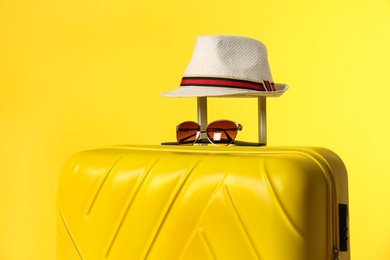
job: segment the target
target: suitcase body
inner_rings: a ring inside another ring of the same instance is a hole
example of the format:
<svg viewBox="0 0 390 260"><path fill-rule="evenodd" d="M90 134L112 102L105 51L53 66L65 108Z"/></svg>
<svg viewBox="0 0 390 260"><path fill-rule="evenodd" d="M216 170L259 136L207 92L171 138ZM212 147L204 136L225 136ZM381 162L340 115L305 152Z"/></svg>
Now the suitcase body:
<svg viewBox="0 0 390 260"><path fill-rule="evenodd" d="M311 147L204 147L123 146L80 152L67 161L61 174L57 202L58 229L57 250L57 259L214 259L317 260L350 259L348 220L348 184L346 168L339 157L328 149Z"/></svg>

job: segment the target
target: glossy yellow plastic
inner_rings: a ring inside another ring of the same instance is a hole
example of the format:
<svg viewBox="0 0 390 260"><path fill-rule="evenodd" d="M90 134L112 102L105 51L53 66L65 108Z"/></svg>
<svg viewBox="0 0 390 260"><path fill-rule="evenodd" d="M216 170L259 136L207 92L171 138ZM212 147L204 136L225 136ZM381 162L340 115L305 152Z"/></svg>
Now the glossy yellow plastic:
<svg viewBox="0 0 390 260"><path fill-rule="evenodd" d="M348 185L346 170L341 160L329 150L317 148L264 147L260 148L240 147L203 147L122 146L95 150L78 153L69 159L61 173L57 204L58 222L57 259L154 259L158 260L165 259L251 259L274 260L332 260L339 256L344 260L350 259L349 252L339 252L338 203L348 204Z"/></svg>

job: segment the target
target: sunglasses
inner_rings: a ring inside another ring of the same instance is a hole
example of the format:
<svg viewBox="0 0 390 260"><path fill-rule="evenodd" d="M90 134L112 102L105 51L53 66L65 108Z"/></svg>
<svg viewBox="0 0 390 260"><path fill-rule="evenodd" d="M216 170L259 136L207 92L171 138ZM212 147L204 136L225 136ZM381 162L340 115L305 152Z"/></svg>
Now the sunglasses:
<svg viewBox="0 0 390 260"><path fill-rule="evenodd" d="M210 143L214 145L223 146L231 144L243 146L261 146L266 145L261 143L252 143L239 141L235 140L238 132L242 130L242 125L238 123L232 121L226 120L220 120L209 123L206 127L201 127L198 123L191 121L187 121L180 124L176 128L176 134L177 142L165 142L161 145L190 145L206 143ZM205 134L207 138L202 138L203 134Z"/></svg>
<svg viewBox="0 0 390 260"><path fill-rule="evenodd" d="M215 121L209 124L203 129L198 123L190 121L184 122L180 124L176 127L176 136L178 144L185 145L192 145L198 142L203 142L200 138L202 135L202 133L206 133L207 139L209 143L216 145L228 145L232 143L237 136L237 132L242 130L242 125L231 121L225 120L218 120L220 121Z"/></svg>

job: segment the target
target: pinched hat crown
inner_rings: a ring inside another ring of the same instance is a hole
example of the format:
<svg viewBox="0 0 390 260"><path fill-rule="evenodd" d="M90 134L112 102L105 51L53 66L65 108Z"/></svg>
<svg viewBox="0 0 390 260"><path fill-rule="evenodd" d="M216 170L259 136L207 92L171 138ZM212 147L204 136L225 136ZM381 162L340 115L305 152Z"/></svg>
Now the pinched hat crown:
<svg viewBox="0 0 390 260"><path fill-rule="evenodd" d="M267 50L264 44L254 39L246 37L234 36L215 35L213 36L201 36L197 38L193 56L185 71L182 79L180 88L161 94L167 97L190 97L213 96L280 96L289 87L285 84L278 84L273 82L268 60Z"/></svg>

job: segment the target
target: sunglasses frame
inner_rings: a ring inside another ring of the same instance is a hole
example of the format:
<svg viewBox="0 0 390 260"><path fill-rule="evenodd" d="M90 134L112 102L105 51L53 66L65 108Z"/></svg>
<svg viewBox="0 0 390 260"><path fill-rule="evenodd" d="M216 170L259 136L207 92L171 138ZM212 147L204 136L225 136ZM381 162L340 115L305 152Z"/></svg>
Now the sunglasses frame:
<svg viewBox="0 0 390 260"><path fill-rule="evenodd" d="M224 129L220 130L223 131L228 139L229 142L226 142L216 143L211 140L208 134L209 132L209 127L216 123L225 122L231 123L235 125L235 131L240 131L244 128L243 127L242 125L236 122L229 120L217 120L210 123L206 126L202 126L198 123L193 121L187 121L183 122L176 126L176 135L178 135L178 133L180 126L186 123L192 123L198 126L198 129L196 129L196 135L194 142L190 143L187 143L188 144L193 145L197 143L203 144L204 143L210 143L216 146L220 144L228 145L233 143L236 137L236 135L233 139L226 131L229 130L233 130L231 129ZM181 142L194 136L192 135L191 135L186 138L176 141L180 145L185 145L187 144L182 142ZM207 138L201 138L205 133L206 137ZM206 142L204 141L207 140Z"/></svg>

